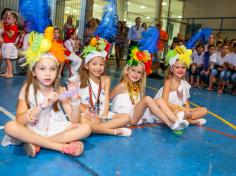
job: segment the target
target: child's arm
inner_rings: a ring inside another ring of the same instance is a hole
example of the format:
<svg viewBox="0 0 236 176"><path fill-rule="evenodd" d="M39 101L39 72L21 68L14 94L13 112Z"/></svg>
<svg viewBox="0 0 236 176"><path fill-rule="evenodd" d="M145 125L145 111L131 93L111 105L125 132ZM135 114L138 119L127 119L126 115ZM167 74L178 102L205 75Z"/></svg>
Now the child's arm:
<svg viewBox="0 0 236 176"><path fill-rule="evenodd" d="M24 85L21 90L20 93L17 106L16 113L16 122L20 123L18 124L26 125L28 123L32 123L36 121L37 119L37 117L42 110L43 109L42 105L39 105L33 108L29 109L27 105L27 101L26 103L25 98L26 85Z"/></svg>
<svg viewBox="0 0 236 176"><path fill-rule="evenodd" d="M106 82L105 83L105 91L104 89L105 93L105 105L104 110L102 116L107 116L108 115L109 107L109 100L110 86L110 78L107 76L103 76L101 80L102 81Z"/></svg>
<svg viewBox="0 0 236 176"><path fill-rule="evenodd" d="M119 84L115 86L115 89L114 87L110 94L110 99L112 99L117 95L124 91L125 89L124 84L123 83L119 83Z"/></svg>
<svg viewBox="0 0 236 176"><path fill-rule="evenodd" d="M80 106L80 97L77 96L79 95L75 95L74 97L63 100L62 99L62 104L63 108L65 111L70 121L70 122L75 123L79 123L81 119ZM64 90L65 92L65 88L60 88L60 89L61 94Z"/></svg>
<svg viewBox="0 0 236 176"><path fill-rule="evenodd" d="M166 82L164 83L162 97L163 99L170 108L171 110L175 110L178 109L183 110L183 107L181 106L175 105L169 102L169 94L171 90L171 85L172 87L171 80L169 79L164 81Z"/></svg>
<svg viewBox="0 0 236 176"><path fill-rule="evenodd" d="M167 81L166 79L164 83L162 97L164 101L168 104L169 107L173 110L177 108L179 107L173 104L169 103L169 94L171 90L171 85L172 87L171 81L169 78Z"/></svg>

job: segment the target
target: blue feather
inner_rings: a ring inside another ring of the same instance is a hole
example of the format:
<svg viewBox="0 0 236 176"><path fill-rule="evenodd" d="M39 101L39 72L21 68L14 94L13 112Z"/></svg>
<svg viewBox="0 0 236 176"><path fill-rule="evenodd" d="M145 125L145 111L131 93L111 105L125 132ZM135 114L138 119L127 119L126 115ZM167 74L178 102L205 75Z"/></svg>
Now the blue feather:
<svg viewBox="0 0 236 176"><path fill-rule="evenodd" d="M19 3L20 14L22 15L25 21L26 25L27 32L36 31L36 32L43 33L46 27L52 24L50 17L50 8L47 0L20 0Z"/></svg>
<svg viewBox="0 0 236 176"><path fill-rule="evenodd" d="M94 36L98 36L107 40L107 41L111 41L114 40L115 36L116 36L117 30L118 17L117 13L116 0L107 0L108 2L108 4L104 6L104 11L101 23L99 25L94 33Z"/></svg>
<svg viewBox="0 0 236 176"><path fill-rule="evenodd" d="M213 31L209 28L203 28L201 29L194 34L188 41L186 44L186 48L190 49L195 47L196 42L199 41L204 44L207 43L208 40L212 32Z"/></svg>
<svg viewBox="0 0 236 176"><path fill-rule="evenodd" d="M150 26L152 27L149 27L146 31L142 32L142 38L139 42L139 49L142 50L148 50L150 54L151 52L152 54L156 52L157 50L157 42L159 38L159 31L155 28L157 27Z"/></svg>

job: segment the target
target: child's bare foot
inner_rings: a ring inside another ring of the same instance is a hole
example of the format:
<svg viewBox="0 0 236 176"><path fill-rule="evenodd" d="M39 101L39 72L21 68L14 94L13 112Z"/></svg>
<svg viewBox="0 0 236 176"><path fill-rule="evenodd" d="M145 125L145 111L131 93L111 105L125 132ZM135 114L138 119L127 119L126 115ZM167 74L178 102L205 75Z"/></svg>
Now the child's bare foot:
<svg viewBox="0 0 236 176"><path fill-rule="evenodd" d="M84 144L82 142L78 141L74 142L72 142L68 144L64 144L62 148L61 152L72 156L78 156L82 154L84 150Z"/></svg>
<svg viewBox="0 0 236 176"><path fill-rule="evenodd" d="M7 78L13 78L13 74L8 74L4 77Z"/></svg>
<svg viewBox="0 0 236 176"><path fill-rule="evenodd" d="M9 73L4 73L0 75L2 77L6 77L8 74Z"/></svg>
<svg viewBox="0 0 236 176"><path fill-rule="evenodd" d="M34 157L35 157L36 154L40 151L40 147L30 143L25 143L23 146L23 148L25 152L27 155L27 156Z"/></svg>

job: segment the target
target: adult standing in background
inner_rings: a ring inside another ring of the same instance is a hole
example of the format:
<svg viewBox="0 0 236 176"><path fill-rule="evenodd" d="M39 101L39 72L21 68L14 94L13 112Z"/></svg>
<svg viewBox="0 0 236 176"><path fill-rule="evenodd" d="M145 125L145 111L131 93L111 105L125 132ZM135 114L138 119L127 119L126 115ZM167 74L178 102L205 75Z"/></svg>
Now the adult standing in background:
<svg viewBox="0 0 236 176"><path fill-rule="evenodd" d="M123 57L124 46L125 40L125 33L124 29L125 30L122 22L120 21L118 22L118 26L117 33L115 39L115 54L117 67L120 67L120 62Z"/></svg>
<svg viewBox="0 0 236 176"><path fill-rule="evenodd" d="M153 62L153 68L154 72L156 70L157 72L161 70L158 70L159 67L161 62L165 46L166 42L168 42L168 36L167 32L162 29L163 23L161 20L156 26L159 32L159 40L157 42L157 47L158 49L156 55L156 61Z"/></svg>
<svg viewBox="0 0 236 176"><path fill-rule="evenodd" d="M75 28L73 24L73 20L71 15L70 14L67 18L67 20L63 27L63 30L64 40L67 40L68 38L68 31L70 31L70 30Z"/></svg>
<svg viewBox="0 0 236 176"><path fill-rule="evenodd" d="M159 61L160 59L161 61L162 57L164 51L165 45L168 41L168 36L167 32L162 29L163 23L161 20L156 26L159 31L159 39L157 43L158 53L157 52L158 58Z"/></svg>
<svg viewBox="0 0 236 176"><path fill-rule="evenodd" d="M130 28L128 33L128 37L127 37L129 41L129 49L127 59L128 61L130 58L130 56L129 55L131 51L131 48L135 46L138 46L138 43L141 38L141 34L144 30L141 26L141 19L140 17L136 17L135 21L135 25L134 25Z"/></svg>
<svg viewBox="0 0 236 176"><path fill-rule="evenodd" d="M97 25L97 20L93 19L90 19L87 24L86 28L85 29L85 35L84 33L85 37L85 45L87 46L89 43L91 38L94 37L94 34L96 27L98 24Z"/></svg>

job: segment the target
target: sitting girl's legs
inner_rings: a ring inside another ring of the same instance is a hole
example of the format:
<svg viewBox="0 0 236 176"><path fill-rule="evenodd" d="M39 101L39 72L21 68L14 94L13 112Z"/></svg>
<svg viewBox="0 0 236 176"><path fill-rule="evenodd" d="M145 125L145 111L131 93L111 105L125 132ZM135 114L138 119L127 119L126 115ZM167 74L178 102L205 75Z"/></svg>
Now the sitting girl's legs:
<svg viewBox="0 0 236 176"><path fill-rule="evenodd" d="M56 140L54 141L49 138L51 137L48 138L41 136L32 131L28 128L22 125L21 125L14 121L11 121L7 123L6 124L4 127L5 132L10 136L15 138L19 140L27 143L31 143L41 147L62 152L64 152L65 147L69 148L70 144L66 144L67 140L69 142L73 142L68 140L63 139L59 142L55 142ZM78 140L83 139L80 137L88 137L86 136L78 136L81 131L77 134L77 136L72 137L71 140ZM67 154L76 155L77 151L72 151ZM87 135L91 134L90 133L90 128L85 127L87 131ZM67 132L71 132L70 131L66 131L66 132L61 133L61 135L65 135ZM80 151L79 150L78 155L82 153L82 151ZM59 137L58 135L57 140L59 141ZM84 130L82 127L81 130Z"/></svg>
<svg viewBox="0 0 236 176"><path fill-rule="evenodd" d="M112 120L110 120L102 124L102 126L109 128L118 128L126 126L130 121L130 116L127 114L115 114L114 116L113 114Z"/></svg>
<svg viewBox="0 0 236 176"><path fill-rule="evenodd" d="M200 108L194 108L190 109L192 110L192 115L191 117L187 117L187 121L191 124L200 124L200 126L202 122L201 121L205 119L201 119L206 115L207 115L208 112L206 108L202 107L198 107Z"/></svg>
<svg viewBox="0 0 236 176"><path fill-rule="evenodd" d="M114 135L121 135L126 136L122 133L124 132L121 127L123 127L129 123L130 119L129 115L123 114L118 114L113 116L114 119L110 120L107 122L101 123L99 124L93 121L87 117L83 116L81 119L81 122L84 123L89 124L91 128L93 133L101 134Z"/></svg>
<svg viewBox="0 0 236 176"><path fill-rule="evenodd" d="M60 133L50 137L48 137L48 139L54 142L63 143L67 143L75 141L80 140L87 137L91 134L91 129L89 125L87 124L80 124L76 123L78 124L72 124L64 131Z"/></svg>
<svg viewBox="0 0 236 176"><path fill-rule="evenodd" d="M136 125L142 116L146 108L149 108L152 113L157 116L169 127L173 126L172 125L172 121L167 118L167 117L160 109L152 98L148 96L145 96L140 102L135 105L133 117L130 123L134 125Z"/></svg>

